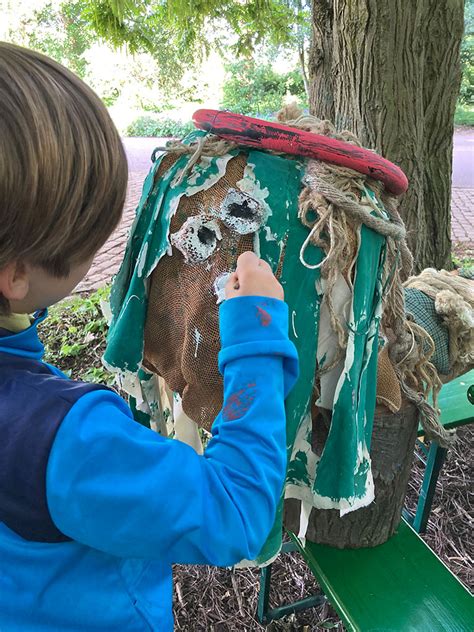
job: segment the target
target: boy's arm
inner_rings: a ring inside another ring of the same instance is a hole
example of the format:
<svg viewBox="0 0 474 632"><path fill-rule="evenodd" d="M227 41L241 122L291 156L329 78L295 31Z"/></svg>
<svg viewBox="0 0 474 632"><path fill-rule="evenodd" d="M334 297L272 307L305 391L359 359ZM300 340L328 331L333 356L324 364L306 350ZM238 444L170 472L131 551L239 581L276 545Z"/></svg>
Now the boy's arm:
<svg viewBox="0 0 474 632"><path fill-rule="evenodd" d="M49 459L47 473L47 500L52 519L61 531L75 540L115 555L126 557L157 557L173 563L204 563L226 566L245 558L252 559L258 554L272 526L286 471L286 442L284 398L297 377L297 353L288 336L288 307L276 298L242 297L226 301L220 308L222 348L219 357L219 366L224 375L224 406L213 426L213 437L202 457L182 442L165 439L131 420L130 410L116 394L102 391L87 394L74 405L59 429Z"/></svg>

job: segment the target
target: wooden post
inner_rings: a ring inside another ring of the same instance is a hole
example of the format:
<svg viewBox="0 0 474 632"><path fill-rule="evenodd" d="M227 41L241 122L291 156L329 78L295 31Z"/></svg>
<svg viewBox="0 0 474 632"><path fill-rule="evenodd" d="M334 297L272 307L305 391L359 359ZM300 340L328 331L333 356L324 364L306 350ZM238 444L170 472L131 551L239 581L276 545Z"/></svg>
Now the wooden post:
<svg viewBox="0 0 474 632"><path fill-rule="evenodd" d="M371 448L372 469L375 487L375 499L370 505L340 517L338 510L328 510L312 509L306 536L308 540L340 548L353 548L372 547L384 543L395 531L400 521L412 464L418 425L418 412L412 404L404 402L399 413L392 413L384 407L377 407L375 417ZM289 530L298 533L300 516L300 500L289 499L285 502L284 523ZM323 418L320 414L318 422Z"/></svg>

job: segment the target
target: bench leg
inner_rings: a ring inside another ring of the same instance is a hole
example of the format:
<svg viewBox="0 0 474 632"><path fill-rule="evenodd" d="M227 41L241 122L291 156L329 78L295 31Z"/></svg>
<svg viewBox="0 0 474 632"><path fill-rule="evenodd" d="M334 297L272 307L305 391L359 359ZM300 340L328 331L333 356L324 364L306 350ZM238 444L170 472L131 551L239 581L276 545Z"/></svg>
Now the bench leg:
<svg viewBox="0 0 474 632"><path fill-rule="evenodd" d="M439 474L446 458L447 450L439 446L436 442L432 441L428 453L425 472L419 497L416 513L411 522L414 529L419 533L424 533L426 529Z"/></svg>
<svg viewBox="0 0 474 632"><path fill-rule="evenodd" d="M269 609L268 605L269 603L269 598L271 583L272 564L261 569L260 574L260 584L257 611L257 619L262 625L266 625L269 621L268 617Z"/></svg>
<svg viewBox="0 0 474 632"><path fill-rule="evenodd" d="M263 625L268 625L272 620L277 620L289 614L293 614L302 610L320 605L326 601L326 597L322 593L310 596L292 603L283 605L269 610L269 600L271 584L272 564L261 569L260 578L260 587L257 611L257 619ZM296 546L291 541L282 545L282 553L296 550Z"/></svg>

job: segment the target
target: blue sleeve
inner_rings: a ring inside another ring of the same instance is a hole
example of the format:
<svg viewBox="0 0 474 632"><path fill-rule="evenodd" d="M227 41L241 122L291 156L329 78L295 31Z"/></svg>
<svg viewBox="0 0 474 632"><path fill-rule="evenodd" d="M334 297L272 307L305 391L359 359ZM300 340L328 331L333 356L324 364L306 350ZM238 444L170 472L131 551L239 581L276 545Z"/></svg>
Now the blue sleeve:
<svg viewBox="0 0 474 632"><path fill-rule="evenodd" d="M253 559L259 552L272 526L286 471L286 441L284 399L297 377L297 353L288 336L288 309L285 303L273 299L254 297L242 297L227 301L221 306L220 317L222 347L219 357L219 367L224 376L224 405L212 427L213 437L203 455L199 455L190 447L176 440L166 439L135 422L126 403L110 391L95 391L84 396L73 406L59 428L48 462L47 475L47 500L51 517L59 529L74 540L117 556L158 558L171 563L199 563L228 566L242 559Z"/></svg>

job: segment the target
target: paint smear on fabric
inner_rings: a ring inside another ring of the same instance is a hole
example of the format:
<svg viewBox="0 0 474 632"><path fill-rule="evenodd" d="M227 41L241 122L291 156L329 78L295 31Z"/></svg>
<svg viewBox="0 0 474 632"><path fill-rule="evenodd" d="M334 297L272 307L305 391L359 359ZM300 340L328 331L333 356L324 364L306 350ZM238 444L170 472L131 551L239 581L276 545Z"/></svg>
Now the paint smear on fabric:
<svg viewBox="0 0 474 632"><path fill-rule="evenodd" d="M249 383L244 387L232 393L226 401L222 413L223 419L226 421L231 421L239 419L244 416L249 409L255 397L255 391L256 383Z"/></svg>
<svg viewBox="0 0 474 632"><path fill-rule="evenodd" d="M268 327L270 324L272 320L271 315L265 310L259 306L257 306L257 315L259 319L260 323L260 325L264 327Z"/></svg>

